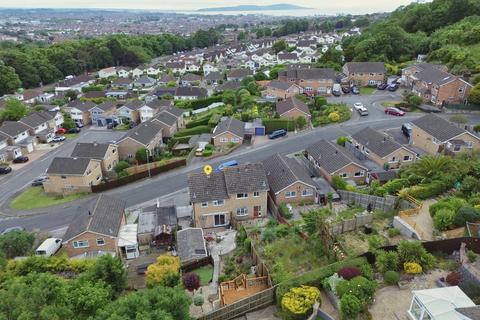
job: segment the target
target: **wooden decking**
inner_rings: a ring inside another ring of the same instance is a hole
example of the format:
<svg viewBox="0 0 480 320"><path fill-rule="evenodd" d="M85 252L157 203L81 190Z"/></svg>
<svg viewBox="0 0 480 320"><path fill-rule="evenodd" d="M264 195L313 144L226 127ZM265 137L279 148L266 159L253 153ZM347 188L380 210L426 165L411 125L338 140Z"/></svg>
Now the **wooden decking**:
<svg viewBox="0 0 480 320"><path fill-rule="evenodd" d="M269 288L268 281L268 277L255 277L249 278L243 274L230 281L220 283L220 299L223 305L231 304L237 301L251 296L256 294Z"/></svg>

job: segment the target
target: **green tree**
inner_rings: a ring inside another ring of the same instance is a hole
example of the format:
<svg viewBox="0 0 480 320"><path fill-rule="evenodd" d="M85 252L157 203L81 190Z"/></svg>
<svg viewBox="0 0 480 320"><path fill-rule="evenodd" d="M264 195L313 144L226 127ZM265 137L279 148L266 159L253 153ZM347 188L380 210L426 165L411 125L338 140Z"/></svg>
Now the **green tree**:
<svg viewBox="0 0 480 320"><path fill-rule="evenodd" d="M110 287L105 285L105 283L101 281L93 283L94 282L84 281L80 278L70 283L67 289L68 297L68 301L71 310L75 315L77 319L86 319L91 316L95 315L96 311L103 306L107 305L110 302L112 294Z"/></svg>
<svg viewBox="0 0 480 320"><path fill-rule="evenodd" d="M7 94L11 94L12 93L20 87L22 83L19 77L16 73L14 68L7 66L2 62L0 62L0 96Z"/></svg>
<svg viewBox="0 0 480 320"><path fill-rule="evenodd" d="M5 254L6 258L11 259L17 256L23 256L28 254L32 249L35 238L33 234L28 232L22 231L12 231L0 236L0 252L3 252Z"/></svg>
<svg viewBox="0 0 480 320"><path fill-rule="evenodd" d="M24 103L16 99L12 98L9 98L6 103L4 109L1 113L1 120L4 121L17 121L27 115L28 110Z"/></svg>
<svg viewBox="0 0 480 320"><path fill-rule="evenodd" d="M115 171L118 175L126 169L130 167L130 163L129 165L128 161L122 160L123 161L119 161L117 165L114 168Z"/></svg>
<svg viewBox="0 0 480 320"><path fill-rule="evenodd" d="M126 271L120 258L107 254L102 256L98 258L93 266L85 275L86 279L91 282L94 283L101 281L108 285L112 288L114 294L117 295L121 293L125 289L127 282L127 276Z"/></svg>
<svg viewBox="0 0 480 320"><path fill-rule="evenodd" d="M330 211L327 209L320 209L316 210L311 210L303 215L304 225L303 229L310 235L315 236L322 235L325 229L326 223L326 217L330 216Z"/></svg>
<svg viewBox="0 0 480 320"><path fill-rule="evenodd" d="M136 151L135 158L140 164L144 164L147 163L148 160L150 155L149 156L149 151L145 148L141 148Z"/></svg>
<svg viewBox="0 0 480 320"><path fill-rule="evenodd" d="M240 31L237 36L237 40L239 41L243 41L247 39L247 33L244 31Z"/></svg>
<svg viewBox="0 0 480 320"><path fill-rule="evenodd" d="M476 84L471 90L469 94L468 101L473 104L480 105L480 83Z"/></svg>
<svg viewBox="0 0 480 320"><path fill-rule="evenodd" d="M76 100L78 96L77 92L73 90L70 90L65 93L65 97L70 101L72 101Z"/></svg>
<svg viewBox="0 0 480 320"><path fill-rule="evenodd" d="M277 54L282 51L286 50L288 46L285 40L282 39L275 42L272 46L272 51L275 53L273 54Z"/></svg>
<svg viewBox="0 0 480 320"><path fill-rule="evenodd" d="M306 121L305 117L301 116L299 116L295 121L297 128L302 129L307 125L307 121Z"/></svg>
<svg viewBox="0 0 480 320"><path fill-rule="evenodd" d="M62 127L68 130L76 127L75 122L68 113L64 112L63 111L63 115L64 121L62 125Z"/></svg>

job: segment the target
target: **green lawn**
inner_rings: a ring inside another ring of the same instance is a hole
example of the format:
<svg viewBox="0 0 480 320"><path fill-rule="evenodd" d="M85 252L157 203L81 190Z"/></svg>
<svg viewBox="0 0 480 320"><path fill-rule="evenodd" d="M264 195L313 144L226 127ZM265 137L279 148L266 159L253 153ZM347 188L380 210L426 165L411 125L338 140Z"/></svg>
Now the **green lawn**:
<svg viewBox="0 0 480 320"><path fill-rule="evenodd" d="M400 101L384 101L386 102L382 102L381 105L384 107L395 107L396 104L402 102Z"/></svg>
<svg viewBox="0 0 480 320"><path fill-rule="evenodd" d="M201 284L203 286L208 285L208 283L212 280L213 272L213 266L209 265L194 270L192 271L199 275Z"/></svg>
<svg viewBox="0 0 480 320"><path fill-rule="evenodd" d="M64 137L67 139L74 139L79 135L75 133L67 133L63 135L65 136Z"/></svg>
<svg viewBox="0 0 480 320"><path fill-rule="evenodd" d="M81 193L64 197L60 196L52 196L46 195L43 191L43 187L40 186L36 187L29 187L23 192L19 195L11 202L10 207L15 210L28 210L47 207L64 203L72 201L78 199L82 198L88 195L87 193Z"/></svg>
<svg viewBox="0 0 480 320"><path fill-rule="evenodd" d="M376 88L368 87L361 87L360 90L360 94L366 95L370 95L371 94L375 91L376 91Z"/></svg>

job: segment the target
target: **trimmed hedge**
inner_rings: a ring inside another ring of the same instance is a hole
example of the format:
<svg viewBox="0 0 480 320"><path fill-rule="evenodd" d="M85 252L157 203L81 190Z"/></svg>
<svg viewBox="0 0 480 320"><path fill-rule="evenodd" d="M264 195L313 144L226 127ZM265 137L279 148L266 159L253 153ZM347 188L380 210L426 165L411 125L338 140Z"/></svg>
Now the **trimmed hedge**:
<svg viewBox="0 0 480 320"><path fill-rule="evenodd" d="M222 96L213 96L207 98L189 101L185 104L185 108L194 110L204 108L214 103L218 102L222 102Z"/></svg>
<svg viewBox="0 0 480 320"><path fill-rule="evenodd" d="M364 264L368 263L365 257L358 257L357 258L341 261L325 266L312 270L297 277L283 282L279 284L276 291L276 295L277 305L281 305L281 299L291 288L296 287L303 285L315 286L320 289L322 280L332 275L337 272L341 269L345 267L350 267L354 266L359 267Z"/></svg>
<svg viewBox="0 0 480 320"><path fill-rule="evenodd" d="M295 128L295 122L294 120L282 119L263 119L263 123L265 127L265 130L267 134L279 129L284 129L288 131L293 131Z"/></svg>
<svg viewBox="0 0 480 320"><path fill-rule="evenodd" d="M195 135L196 134L209 133L211 132L211 128L205 125L206 126L198 126L193 128L185 129L181 130L174 134L174 137L177 138L182 137Z"/></svg>
<svg viewBox="0 0 480 320"><path fill-rule="evenodd" d="M190 129L198 126L203 126L207 125L211 117L211 114L207 114L203 116L191 121L187 123L186 124L186 128Z"/></svg>

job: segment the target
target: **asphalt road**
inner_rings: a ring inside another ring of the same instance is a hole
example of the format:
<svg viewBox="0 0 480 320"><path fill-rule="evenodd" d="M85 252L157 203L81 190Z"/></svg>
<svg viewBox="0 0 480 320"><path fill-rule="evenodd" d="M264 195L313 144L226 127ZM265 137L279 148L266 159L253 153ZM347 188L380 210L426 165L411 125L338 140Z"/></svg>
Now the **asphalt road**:
<svg viewBox="0 0 480 320"><path fill-rule="evenodd" d="M259 146L243 146L230 155L217 159L209 164L214 167L223 162L233 159L243 163L260 161L275 153L291 154L300 151L320 139L334 140L341 135L349 135L368 126L378 130L398 128L404 123L424 115L420 113L411 113L404 117L398 117L385 115L379 101L396 100L390 94L382 93L368 96L344 96L330 100L348 103L361 102L369 109L369 116L361 117L354 111L350 121L298 133L292 133L287 137L268 142ZM186 188L188 174L200 170L206 163L202 161L186 167L177 169L158 176L106 192L108 194L126 200L128 208L157 198L162 197ZM18 214L32 214L28 216L11 217L0 219L0 230L13 226L22 226L28 229L38 229L46 231L56 230L64 227L69 224L76 212L75 208L92 199L87 198L67 204L38 211L32 213L22 212ZM59 150L45 156L40 165L33 165L17 178L12 174L13 179L0 182L1 193L0 200L5 203L7 197L3 193L12 195L36 177L45 171L51 161L44 160L61 155L69 155L74 145L73 141L66 144ZM111 133L89 131L79 137L77 141L110 141L116 138ZM480 115L470 117L471 123L480 123Z"/></svg>

